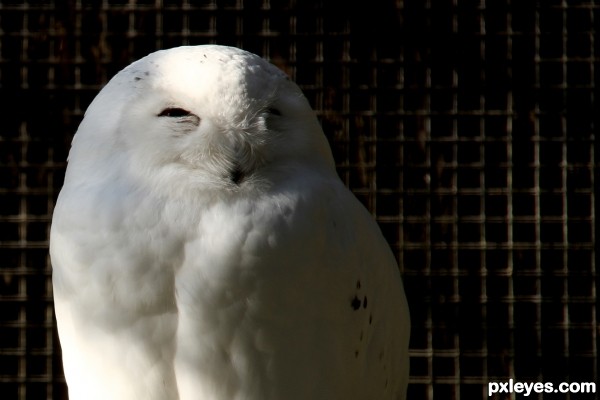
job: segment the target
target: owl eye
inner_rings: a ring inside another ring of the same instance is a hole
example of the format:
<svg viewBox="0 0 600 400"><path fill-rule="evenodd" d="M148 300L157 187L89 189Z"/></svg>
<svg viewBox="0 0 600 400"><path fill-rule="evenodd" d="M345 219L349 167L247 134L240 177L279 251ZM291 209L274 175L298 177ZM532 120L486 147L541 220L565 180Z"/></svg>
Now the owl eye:
<svg viewBox="0 0 600 400"><path fill-rule="evenodd" d="M277 116L281 116L282 115L279 109L271 107L266 110L269 114Z"/></svg>
<svg viewBox="0 0 600 400"><path fill-rule="evenodd" d="M164 117L173 118L170 120L178 125L186 126L188 127L191 125L197 127L200 123L200 118L192 112L182 108L176 107L167 107L161 111L158 115L158 117Z"/></svg>
<svg viewBox="0 0 600 400"><path fill-rule="evenodd" d="M166 116L167 117L175 117L173 118L190 116L192 114L190 111L180 108L165 108L165 109L161 111L158 115L160 117Z"/></svg>

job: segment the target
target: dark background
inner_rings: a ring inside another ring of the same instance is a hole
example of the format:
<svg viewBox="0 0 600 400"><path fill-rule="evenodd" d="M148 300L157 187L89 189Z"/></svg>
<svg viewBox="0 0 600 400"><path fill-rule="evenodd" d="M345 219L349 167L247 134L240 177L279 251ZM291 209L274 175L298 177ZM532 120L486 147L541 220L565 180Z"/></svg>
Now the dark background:
<svg viewBox="0 0 600 400"><path fill-rule="evenodd" d="M600 69L600 42L594 33L600 28L600 6L592 0L427 0L351 2L318 0L90 1L0 1L0 396L4 399L64 399L66 395L52 305L51 270L47 250L52 209L63 179L69 145L87 106L107 80L126 65L154 50L186 44L217 43L241 47L268 58L296 80L317 112L332 146L341 178L376 217L397 258L403 275L412 315L410 399L487 399L487 381L584 382L599 378L596 225L598 170L596 137L600 120L596 85ZM597 399L599 395L533 395L528 399Z"/></svg>

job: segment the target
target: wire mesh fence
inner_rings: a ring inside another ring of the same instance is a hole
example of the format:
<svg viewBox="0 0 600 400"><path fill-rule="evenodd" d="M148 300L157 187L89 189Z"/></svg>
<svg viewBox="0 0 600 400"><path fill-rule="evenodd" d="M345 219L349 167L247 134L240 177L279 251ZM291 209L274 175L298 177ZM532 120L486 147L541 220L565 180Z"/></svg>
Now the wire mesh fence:
<svg viewBox="0 0 600 400"><path fill-rule="evenodd" d="M595 140L600 112L596 95L600 47L595 35L600 23L600 6L594 0L486 0L387 0L370 4L335 1L206 0L200 1L133 0L125 1L0 1L0 394L5 399L64 399L66 395L52 305L51 270L47 254L49 225L54 202L62 183L70 141L88 104L106 81L126 64L157 49L187 44L215 43L238 46L268 58L298 82L318 114L331 145L340 176L377 219L399 261L412 313L410 399L473 399L487 397L488 381L595 382L599 374L596 227L598 165ZM552 394L552 399L599 398L595 395ZM529 398L551 398L534 392ZM495 398L516 398L509 393Z"/></svg>

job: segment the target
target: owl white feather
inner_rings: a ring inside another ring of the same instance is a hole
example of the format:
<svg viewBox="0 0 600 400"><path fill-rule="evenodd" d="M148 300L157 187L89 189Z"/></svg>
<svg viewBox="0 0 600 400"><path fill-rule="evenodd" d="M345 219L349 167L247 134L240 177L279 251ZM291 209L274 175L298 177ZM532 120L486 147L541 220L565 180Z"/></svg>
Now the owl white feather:
<svg viewBox="0 0 600 400"><path fill-rule="evenodd" d="M109 399L300 400L405 399L408 374L409 311L396 261L373 218L338 178L329 146L316 117L299 88L284 73L256 55L235 48L207 45L160 50L128 66L110 81L91 104L73 140L65 181L55 208L51 232L54 296L66 378L71 400Z"/></svg>

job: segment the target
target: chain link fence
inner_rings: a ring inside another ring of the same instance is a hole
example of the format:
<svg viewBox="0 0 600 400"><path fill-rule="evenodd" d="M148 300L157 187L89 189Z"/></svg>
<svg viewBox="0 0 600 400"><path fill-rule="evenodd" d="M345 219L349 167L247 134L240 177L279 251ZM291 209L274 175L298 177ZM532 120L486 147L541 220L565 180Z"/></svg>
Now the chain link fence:
<svg viewBox="0 0 600 400"><path fill-rule="evenodd" d="M596 157L599 111L595 84L600 70L600 46L595 34L600 24L600 6L594 0L424 0L391 0L367 3L316 0L90 1L0 1L0 8L0 397L8 399L66 399L66 392L53 313L48 236L54 202L62 184L70 142L88 104L107 80L130 62L158 49L188 44L216 43L241 47L271 60L298 82L318 114L335 155L339 175L377 219L400 264L412 314L410 400L487 398L488 381L595 382L599 374L596 227L598 164ZM533 394L528 398L579 399L583 395ZM516 398L508 393L494 398Z"/></svg>

